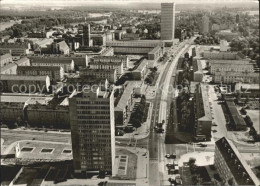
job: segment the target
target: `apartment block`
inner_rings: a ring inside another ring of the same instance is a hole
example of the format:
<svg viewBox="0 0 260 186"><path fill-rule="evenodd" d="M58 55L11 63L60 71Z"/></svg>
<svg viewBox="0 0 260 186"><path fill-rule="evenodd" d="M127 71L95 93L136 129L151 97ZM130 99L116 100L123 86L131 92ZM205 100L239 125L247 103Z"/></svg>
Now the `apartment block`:
<svg viewBox="0 0 260 186"><path fill-rule="evenodd" d="M117 81L116 70L114 69L94 69L86 68L84 69L80 69L79 72L80 77L86 77L96 79L106 79L111 83L115 83Z"/></svg>
<svg viewBox="0 0 260 186"><path fill-rule="evenodd" d="M29 43L0 43L0 54L4 54L9 53L13 56L17 56L29 54L29 51L31 47Z"/></svg>
<svg viewBox="0 0 260 186"><path fill-rule="evenodd" d="M259 73L255 72L231 72L224 71L222 72L215 72L215 74L213 76L213 81L216 83L223 83L227 84L240 82L244 83L248 83L255 84L259 83Z"/></svg>
<svg viewBox="0 0 260 186"><path fill-rule="evenodd" d="M62 67L60 66L18 66L17 69L17 75L32 76L45 76L45 75L49 76L51 81L53 82L57 82L62 80L64 77L64 71Z"/></svg>
<svg viewBox="0 0 260 186"><path fill-rule="evenodd" d="M217 171L222 179L224 181L230 185L260 185L260 181L259 180L254 173L251 168L240 154L235 145L229 140L224 137L215 142L215 147L214 164L217 170Z"/></svg>
<svg viewBox="0 0 260 186"><path fill-rule="evenodd" d="M69 105L71 133L72 142L73 160L73 164L75 173L84 173L93 172L106 171L110 174L113 174L113 169L115 158L115 135L114 112L114 99L113 90L109 91L110 90L101 91L100 86L96 90L90 91L84 91L84 90L73 97L69 99Z"/></svg>
<svg viewBox="0 0 260 186"><path fill-rule="evenodd" d="M202 83L198 84L196 84L196 90L194 96L194 103L195 123L195 138L198 137L204 138L205 140L209 141L211 138L211 134L212 118L209 104L208 93L207 85Z"/></svg>
<svg viewBox="0 0 260 186"><path fill-rule="evenodd" d="M128 56L124 55L116 55L112 56L95 56L92 58L91 59L92 62L112 62L110 63L117 62L121 62L123 63L123 67L126 69L128 68L129 60Z"/></svg>

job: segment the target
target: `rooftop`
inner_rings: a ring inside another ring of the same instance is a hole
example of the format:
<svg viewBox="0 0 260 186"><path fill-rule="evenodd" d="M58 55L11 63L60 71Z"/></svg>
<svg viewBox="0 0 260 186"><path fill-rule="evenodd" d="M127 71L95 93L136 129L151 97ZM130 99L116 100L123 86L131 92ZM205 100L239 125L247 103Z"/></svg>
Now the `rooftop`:
<svg viewBox="0 0 260 186"><path fill-rule="evenodd" d="M29 46L28 47L29 43L9 43L3 42L5 43L0 43L0 48L22 48L27 49Z"/></svg>
<svg viewBox="0 0 260 186"><path fill-rule="evenodd" d="M54 71L58 71L63 67L57 66L18 66L17 69L18 72L19 70L22 71L38 70L44 70L51 71L49 70Z"/></svg>
<svg viewBox="0 0 260 186"><path fill-rule="evenodd" d="M155 47L147 54L152 54L156 52L161 49L161 45L160 47L159 45Z"/></svg>
<svg viewBox="0 0 260 186"><path fill-rule="evenodd" d="M30 76L14 75L9 75L1 74L0 77L1 80L10 80L25 81L46 81L46 78L49 76Z"/></svg>
<svg viewBox="0 0 260 186"><path fill-rule="evenodd" d="M130 98L132 95L134 87L134 84L133 84L129 82L126 87L116 107L115 106L115 111L123 111L125 108L127 104L127 102Z"/></svg>
<svg viewBox="0 0 260 186"><path fill-rule="evenodd" d="M249 166L242 157L234 144L229 140L224 137L216 141L216 148L218 148L222 155L234 178L238 184L239 185L260 185L260 183L258 179ZM238 169L238 166L240 166L240 169ZM234 154L231 156L232 152ZM238 161L236 164L235 161Z"/></svg>
<svg viewBox="0 0 260 186"><path fill-rule="evenodd" d="M49 101L50 101L54 98L52 97L30 97L26 102L27 105L41 104L42 105L48 105Z"/></svg>
<svg viewBox="0 0 260 186"><path fill-rule="evenodd" d="M251 64L250 61L246 60L209 60L209 63L212 65L219 65L217 64L224 65L222 64L231 65L241 65L239 64L244 65L249 65Z"/></svg>
<svg viewBox="0 0 260 186"><path fill-rule="evenodd" d="M201 118L198 119L200 120L210 120L212 119L210 107L209 103L208 94L208 88L207 84L201 83L200 82L201 90L200 90L201 92L203 103L204 110L205 116Z"/></svg>
<svg viewBox="0 0 260 186"><path fill-rule="evenodd" d="M0 56L0 61L10 58L12 58L11 54L9 53L5 54Z"/></svg>
<svg viewBox="0 0 260 186"><path fill-rule="evenodd" d="M18 60L14 62L19 66L19 65L24 63L25 62L30 60L26 57L23 57Z"/></svg>
<svg viewBox="0 0 260 186"><path fill-rule="evenodd" d="M246 124L244 120L240 114L239 113L233 101L230 101L226 100L227 109L228 109L233 120L235 125L238 126L238 125L242 126L246 126Z"/></svg>
<svg viewBox="0 0 260 186"><path fill-rule="evenodd" d="M147 65L148 61L145 59L143 59L139 65L134 71L135 72L141 72L146 65Z"/></svg>

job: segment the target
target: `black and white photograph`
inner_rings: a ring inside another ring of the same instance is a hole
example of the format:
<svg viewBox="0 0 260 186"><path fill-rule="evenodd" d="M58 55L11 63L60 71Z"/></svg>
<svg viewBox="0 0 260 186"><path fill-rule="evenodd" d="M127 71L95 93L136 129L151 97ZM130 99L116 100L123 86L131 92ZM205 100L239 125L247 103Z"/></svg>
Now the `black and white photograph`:
<svg viewBox="0 0 260 186"><path fill-rule="evenodd" d="M259 39L259 0L0 0L0 131L1 147L0 186L160 186L191 185L260 186L260 62Z"/></svg>

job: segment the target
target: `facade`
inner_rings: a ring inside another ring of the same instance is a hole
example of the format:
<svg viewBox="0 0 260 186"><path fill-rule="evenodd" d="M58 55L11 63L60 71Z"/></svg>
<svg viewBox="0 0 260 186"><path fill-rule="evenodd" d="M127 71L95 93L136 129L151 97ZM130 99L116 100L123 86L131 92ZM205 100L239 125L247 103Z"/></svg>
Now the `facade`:
<svg viewBox="0 0 260 186"><path fill-rule="evenodd" d="M20 66L30 66L30 60L26 57L24 57L16 61L15 60L11 62L10 62L2 67L1 68L1 74L5 74L16 75L17 73L17 67Z"/></svg>
<svg viewBox="0 0 260 186"><path fill-rule="evenodd" d="M25 93L32 92L30 93L43 92L48 92L49 90L50 82L50 78L47 76L29 76L9 75L2 75L0 76L1 84L1 88L2 92L8 92L17 93L22 92L20 93Z"/></svg>
<svg viewBox="0 0 260 186"><path fill-rule="evenodd" d="M213 81L216 83L223 83L227 84L239 82L246 83L255 84L259 83L259 73L255 72L235 72L225 71L223 72L215 72L215 74L213 76Z"/></svg>
<svg viewBox="0 0 260 186"><path fill-rule="evenodd" d="M17 75L30 76L42 76L46 75L49 76L51 81L56 82L61 81L64 77L64 71L62 67L58 66L23 66L18 66L17 69Z"/></svg>
<svg viewBox="0 0 260 186"><path fill-rule="evenodd" d="M62 54L69 55L70 53L70 49L66 42L64 41L60 41L62 42L54 43L52 45L52 49L51 53L56 54Z"/></svg>
<svg viewBox="0 0 260 186"><path fill-rule="evenodd" d="M163 50L162 50L161 46L157 46L154 48L149 52L148 53L148 60L156 60L163 54Z"/></svg>
<svg viewBox="0 0 260 186"><path fill-rule="evenodd" d="M83 31L82 42L82 46L90 47L90 24L84 24L83 27Z"/></svg>
<svg viewBox="0 0 260 186"><path fill-rule="evenodd" d="M208 59L229 60L239 60L243 58L243 57L240 53L236 52L225 52L209 51L204 51L202 55L204 57L202 58Z"/></svg>
<svg viewBox="0 0 260 186"><path fill-rule="evenodd" d="M12 57L10 53L6 53L8 54L1 55L0 58L0 67L4 67L4 66L8 65L8 64L13 62Z"/></svg>
<svg viewBox="0 0 260 186"><path fill-rule="evenodd" d="M116 70L114 69L94 69L86 68L84 69L80 69L79 71L80 77L86 77L96 79L106 79L111 83L115 83L117 81Z"/></svg>
<svg viewBox="0 0 260 186"><path fill-rule="evenodd" d="M240 154L235 145L229 140L224 137L216 141L215 147L214 164L220 176L224 182L229 184L230 185L260 185L260 183L258 179L254 173L251 168Z"/></svg>
<svg viewBox="0 0 260 186"><path fill-rule="evenodd" d="M126 120L130 111L131 111L131 106L133 103L134 89L134 85L130 82L128 82L128 83L124 89L123 91L124 91L119 100L115 108L115 123L116 127L123 127L127 125Z"/></svg>
<svg viewBox="0 0 260 186"><path fill-rule="evenodd" d="M196 82L202 82L204 74L203 75L203 70L202 65L200 60L198 59L193 58L192 62L193 72L193 81Z"/></svg>
<svg viewBox="0 0 260 186"><path fill-rule="evenodd" d="M110 41L106 43L106 46L111 47L114 49L114 53L117 54L146 54L147 56L148 52L149 52L159 45L160 46L163 48L164 46L164 42L159 40L137 40L133 41Z"/></svg>
<svg viewBox="0 0 260 186"><path fill-rule="evenodd" d="M73 54L68 55L60 54L56 55L54 54L52 55L28 55L27 57L33 61L37 61L38 59L42 59L44 61L57 61L54 63L59 63L61 64L66 61L68 61L67 63L73 62L75 66L75 68L83 67L87 67L88 65L88 57L85 53L85 55L81 54L77 54L71 55ZM72 68L68 66L68 69ZM56 66L54 65L49 65L52 66ZM66 71L65 68L64 70Z"/></svg>
<svg viewBox="0 0 260 186"><path fill-rule="evenodd" d="M133 75L134 80L144 80L146 74L148 69L148 61L145 59L143 60L142 61L137 68L138 69L136 69L130 73Z"/></svg>
<svg viewBox="0 0 260 186"><path fill-rule="evenodd" d="M206 15L205 14L202 18L201 27L201 31L199 31L203 34L205 34L209 33L209 17Z"/></svg>
<svg viewBox="0 0 260 186"><path fill-rule="evenodd" d="M91 37L90 35L92 42L93 40L93 46L106 46L106 35L104 34L91 34Z"/></svg>
<svg viewBox="0 0 260 186"><path fill-rule="evenodd" d="M234 130L239 131L245 131L247 128L247 126L243 118L239 113L233 101L226 100L225 103L227 110L228 113L230 117L230 124Z"/></svg>
<svg viewBox="0 0 260 186"><path fill-rule="evenodd" d="M101 61L99 59L95 60L96 56L94 57L93 57L89 63L90 68L93 69L115 69L116 71L117 78L119 78L124 74L123 63L122 61L115 62Z"/></svg>
<svg viewBox="0 0 260 186"><path fill-rule="evenodd" d="M74 71L75 69L75 65L74 60L73 60L70 58L54 58L47 56L43 56L41 57L30 57L31 61L31 66L41 66L58 67L62 67L64 70L64 72Z"/></svg>
<svg viewBox="0 0 260 186"><path fill-rule="evenodd" d="M208 141L212 140L211 139L211 134L212 118L210 110L207 87L205 84L201 83L200 84L196 84L196 90L194 96L194 103L195 123L195 137L201 136L205 137L204 139Z"/></svg>
<svg viewBox="0 0 260 186"><path fill-rule="evenodd" d="M105 56L101 55L103 56L95 56L92 58L91 59L92 62L112 62L110 63L117 62L121 62L123 63L123 67L126 69L128 68L129 60L128 56L124 55L119 55L109 56Z"/></svg>
<svg viewBox="0 0 260 186"><path fill-rule="evenodd" d="M175 4L173 3L161 3L161 40L172 40L174 39L175 25Z"/></svg>
<svg viewBox="0 0 260 186"><path fill-rule="evenodd" d="M29 49L31 48L29 43L0 43L0 54L5 54L9 53L13 56L17 56L29 54Z"/></svg>
<svg viewBox="0 0 260 186"><path fill-rule="evenodd" d="M220 60L217 64L218 61L210 62L210 72L211 74L215 74L215 72L245 72L252 73L254 72L254 68L253 64L246 61L244 64L242 60L240 64L239 61L235 61L231 60L229 61L225 60L228 63L221 62ZM231 61L231 63L229 62Z"/></svg>
<svg viewBox="0 0 260 186"><path fill-rule="evenodd" d="M108 90L102 91L98 87L96 91L85 92L79 93L73 97L69 99L69 107L72 144L73 158L73 164L75 173L87 173L90 171L104 171L114 174L113 169L115 158L115 136L114 113L114 100L113 89L110 93Z"/></svg>

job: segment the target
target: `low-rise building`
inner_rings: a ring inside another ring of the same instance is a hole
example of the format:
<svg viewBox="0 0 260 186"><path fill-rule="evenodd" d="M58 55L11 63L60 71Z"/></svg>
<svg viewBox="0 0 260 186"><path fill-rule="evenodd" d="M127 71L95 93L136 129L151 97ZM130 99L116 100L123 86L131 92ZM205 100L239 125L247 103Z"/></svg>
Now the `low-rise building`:
<svg viewBox="0 0 260 186"><path fill-rule="evenodd" d="M246 130L247 128L247 126L243 118L239 113L233 101L227 100L226 99L225 103L230 120L230 124L234 130L238 131L242 130Z"/></svg>
<svg viewBox="0 0 260 186"><path fill-rule="evenodd" d="M0 43L0 54L4 54L9 53L13 56L17 56L29 54L29 51L31 47L29 43Z"/></svg>
<svg viewBox="0 0 260 186"><path fill-rule="evenodd" d="M126 86L123 90L124 91L121 96L115 108L115 123L116 127L124 127L127 125L126 120L130 111L131 111L131 105L133 104L134 86L135 85L130 82L128 82Z"/></svg>
<svg viewBox="0 0 260 186"><path fill-rule="evenodd" d="M101 55L103 56L95 56L92 58L91 59L92 62L112 62L110 63L117 62L121 62L123 63L123 67L126 69L128 68L129 60L128 56L124 55L119 55L109 56L105 56Z"/></svg>
<svg viewBox="0 0 260 186"><path fill-rule="evenodd" d="M213 81L216 83L222 83L227 84L239 82L246 83L255 84L259 83L259 73L253 72L236 72L224 71L222 72L215 72L215 74L213 76Z"/></svg>
<svg viewBox="0 0 260 186"><path fill-rule="evenodd" d="M50 82L50 78L47 76L30 76L10 75L3 75L3 73L0 77L1 85L1 92L5 92L20 93L18 92L24 93L28 93L28 92L32 93L41 92L41 93L48 92L49 90Z"/></svg>
<svg viewBox="0 0 260 186"><path fill-rule="evenodd" d="M6 54L0 56L0 66L3 67L7 65L8 65L8 64L13 62L12 57L10 53L6 53Z"/></svg>
<svg viewBox="0 0 260 186"><path fill-rule="evenodd" d="M240 93L241 97L245 97L258 98L260 97L260 88L259 84L248 84L240 83L236 83L235 87L235 91Z"/></svg>
<svg viewBox="0 0 260 186"><path fill-rule="evenodd" d="M222 180L230 185L260 185L259 179L256 176L249 165L248 165L244 159L240 154L235 145L229 140L224 137L215 142L215 147L214 164Z"/></svg>
<svg viewBox="0 0 260 186"><path fill-rule="evenodd" d="M17 69L17 75L28 76L49 76L51 81L56 82L61 81L64 77L64 71L62 67L58 66L18 66Z"/></svg>
<svg viewBox="0 0 260 186"><path fill-rule="evenodd" d="M72 67L76 69L77 69L80 67L87 67L88 65L88 57L85 53L85 55L81 54L82 55L77 54L73 55L55 54L51 55L28 55L27 57L32 61L36 61L39 59L43 64L46 60L46 64L38 65L39 66L62 66L64 69L64 71L67 71L72 69ZM54 65L48 64L50 63L54 63ZM64 66L67 66L65 69Z"/></svg>
<svg viewBox="0 0 260 186"><path fill-rule="evenodd" d="M145 59L143 59L139 65L135 70L131 72L132 75L134 80L144 80L146 74L148 69L148 61Z"/></svg>
<svg viewBox="0 0 260 186"><path fill-rule="evenodd" d="M223 60L225 62L222 62L222 60L219 60L220 61L209 62L210 64L210 72L211 74L215 74L215 72L245 72L252 73L254 72L254 68L253 64L246 61L242 61L240 64L239 61L235 60ZM246 63L242 64L244 62Z"/></svg>
<svg viewBox="0 0 260 186"><path fill-rule="evenodd" d="M198 137L200 137L208 141L211 140L211 133L212 119L211 112L209 104L208 94L208 90L206 84L200 83L201 84L196 84L196 90L194 96L194 103L195 123L195 138Z"/></svg>
<svg viewBox="0 0 260 186"><path fill-rule="evenodd" d="M96 69L86 68L84 69L80 69L79 72L80 77L84 77L96 79L106 79L111 83L115 83L117 81L116 70L114 69Z"/></svg>
<svg viewBox="0 0 260 186"><path fill-rule="evenodd" d="M162 50L161 46L157 46L154 48L149 52L148 53L148 60L156 60L163 54L163 50Z"/></svg>
<svg viewBox="0 0 260 186"><path fill-rule="evenodd" d="M89 63L88 63L90 67L90 68L95 69L114 69L116 70L117 78L120 78L124 73L123 62L119 60L117 61L112 61L108 60L108 61L104 58L102 57L111 57L109 56L102 56L100 57L102 58L98 58L101 56L94 56L96 57L91 58Z"/></svg>
<svg viewBox="0 0 260 186"><path fill-rule="evenodd" d="M207 59L211 59L226 60L239 60L244 58L243 54L242 54L239 52L232 52L226 51L228 52L214 51L204 51L202 54L203 58Z"/></svg>

